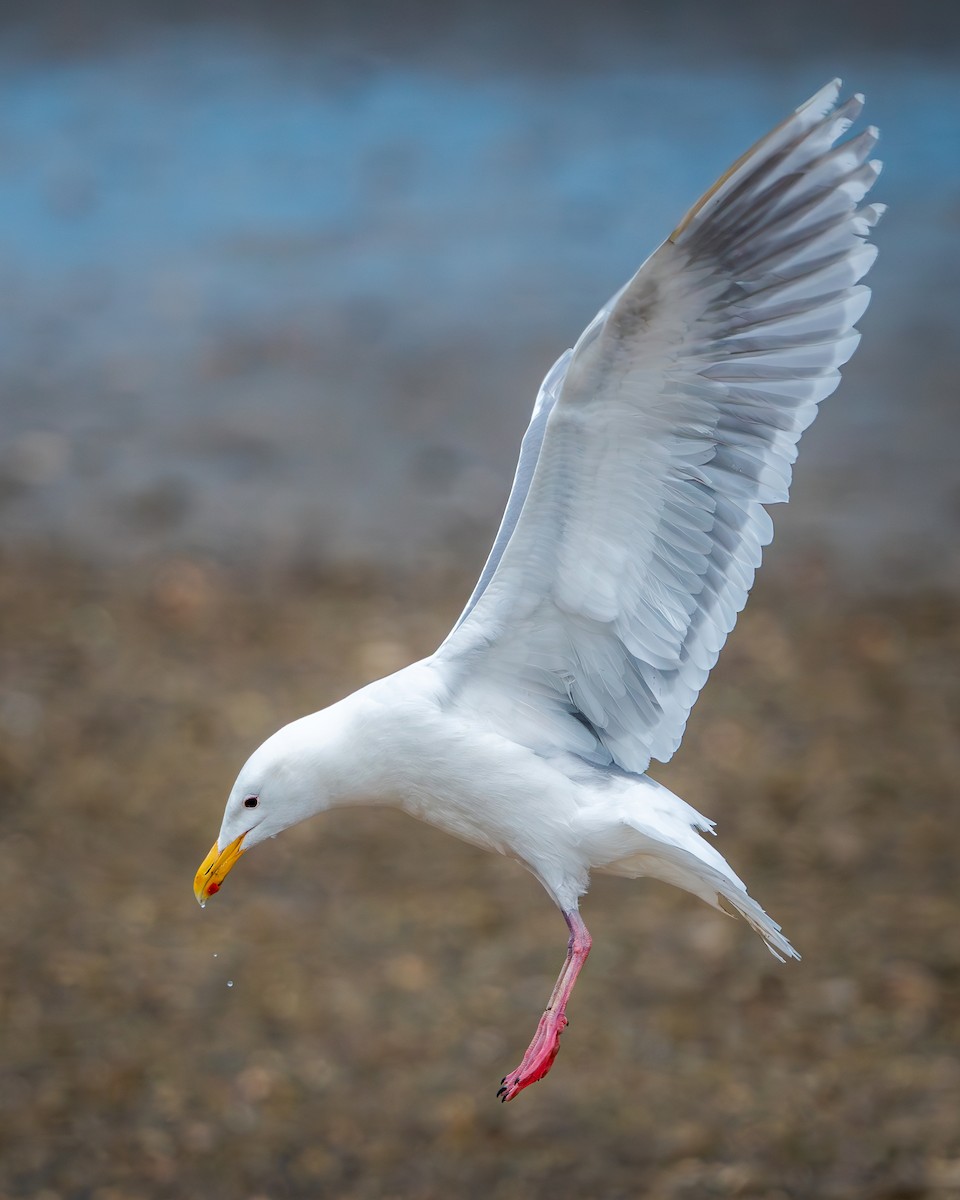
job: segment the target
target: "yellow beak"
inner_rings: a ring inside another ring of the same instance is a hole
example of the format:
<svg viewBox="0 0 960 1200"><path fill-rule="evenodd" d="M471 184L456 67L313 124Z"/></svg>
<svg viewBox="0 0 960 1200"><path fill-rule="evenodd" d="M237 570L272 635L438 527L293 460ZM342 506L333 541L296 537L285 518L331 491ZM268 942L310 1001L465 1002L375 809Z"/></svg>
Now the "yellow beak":
<svg viewBox="0 0 960 1200"><path fill-rule="evenodd" d="M194 885L195 896L202 907L208 898L220 890L222 882L243 853L242 844L245 834L242 834L220 852L216 841L196 874Z"/></svg>

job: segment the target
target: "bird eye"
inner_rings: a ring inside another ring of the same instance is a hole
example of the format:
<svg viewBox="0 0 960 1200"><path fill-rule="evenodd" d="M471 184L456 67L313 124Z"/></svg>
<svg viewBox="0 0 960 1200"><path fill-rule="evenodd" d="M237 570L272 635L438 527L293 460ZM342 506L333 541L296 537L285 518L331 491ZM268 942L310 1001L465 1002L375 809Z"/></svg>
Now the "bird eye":
<svg viewBox="0 0 960 1200"><path fill-rule="evenodd" d="M256 796L247 796L244 801L244 807L249 808L257 808L260 799Z"/></svg>

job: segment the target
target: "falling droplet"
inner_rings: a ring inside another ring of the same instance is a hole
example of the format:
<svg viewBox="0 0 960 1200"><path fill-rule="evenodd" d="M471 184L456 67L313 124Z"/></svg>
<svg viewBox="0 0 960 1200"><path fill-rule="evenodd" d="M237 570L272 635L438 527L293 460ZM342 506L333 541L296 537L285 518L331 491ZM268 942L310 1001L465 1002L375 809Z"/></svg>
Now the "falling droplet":
<svg viewBox="0 0 960 1200"><path fill-rule="evenodd" d="M217 952L214 952L213 955L214 958L217 958L218 956Z"/></svg>
<svg viewBox="0 0 960 1200"><path fill-rule="evenodd" d="M201 901L200 904L201 909L205 909L206 905L206 901Z"/></svg>
<svg viewBox="0 0 960 1200"><path fill-rule="evenodd" d="M228 980L227 983L227 987L231 989L234 985L233 980Z"/></svg>

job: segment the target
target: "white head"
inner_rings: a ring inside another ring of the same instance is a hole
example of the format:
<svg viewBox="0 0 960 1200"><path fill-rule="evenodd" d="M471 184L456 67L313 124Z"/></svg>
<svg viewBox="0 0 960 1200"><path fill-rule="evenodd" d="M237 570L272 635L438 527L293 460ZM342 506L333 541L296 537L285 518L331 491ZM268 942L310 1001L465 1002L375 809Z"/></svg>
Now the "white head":
<svg viewBox="0 0 960 1200"><path fill-rule="evenodd" d="M330 807L341 799L343 757L340 753L342 725L336 706L300 719L282 728L259 747L244 765L228 798L218 839L196 874L195 893L201 905L217 891L239 857L253 846L291 826Z"/></svg>

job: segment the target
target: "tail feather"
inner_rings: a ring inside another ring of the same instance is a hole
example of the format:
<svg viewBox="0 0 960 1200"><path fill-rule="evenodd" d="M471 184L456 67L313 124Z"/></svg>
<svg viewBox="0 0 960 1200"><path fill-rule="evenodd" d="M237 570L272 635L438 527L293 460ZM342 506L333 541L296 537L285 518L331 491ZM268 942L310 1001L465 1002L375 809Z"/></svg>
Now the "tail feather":
<svg viewBox="0 0 960 1200"><path fill-rule="evenodd" d="M771 953L782 962L790 958L799 960L801 956L782 932L780 925L770 917L760 905L743 889L727 885L718 887L718 894L736 909L748 923L763 939Z"/></svg>
<svg viewBox="0 0 960 1200"><path fill-rule="evenodd" d="M719 854L726 871L710 865L683 849L661 843L602 868L608 873L630 877L652 877L679 887L697 896L719 911L728 912L719 901L725 900L763 939L771 953L781 961L801 958L782 931L781 927L747 892Z"/></svg>
<svg viewBox="0 0 960 1200"><path fill-rule="evenodd" d="M645 776L639 781L633 780L621 797L621 829L629 830L629 839L617 838L617 852L600 869L611 874L630 877L649 876L677 886L699 897L713 907L726 912L720 901L725 900L763 939L771 953L782 961L801 957L783 933L781 928L747 892L745 886L720 853L700 833L712 831L713 823L663 786Z"/></svg>

